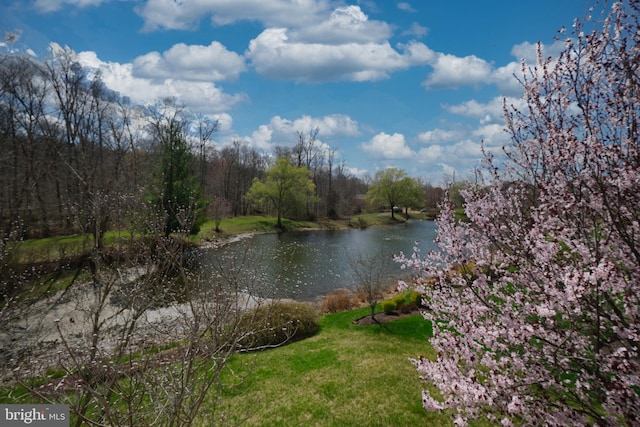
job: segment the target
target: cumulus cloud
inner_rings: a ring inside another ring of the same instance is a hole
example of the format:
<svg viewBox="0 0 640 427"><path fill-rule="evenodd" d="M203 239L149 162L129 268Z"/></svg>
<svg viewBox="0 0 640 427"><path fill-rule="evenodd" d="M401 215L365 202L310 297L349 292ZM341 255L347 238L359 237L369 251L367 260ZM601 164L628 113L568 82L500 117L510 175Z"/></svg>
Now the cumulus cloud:
<svg viewBox="0 0 640 427"><path fill-rule="evenodd" d="M298 132L306 134L316 128L319 130L317 143L323 149L328 149L328 145L322 142L320 138L347 137L354 137L360 135L359 123L348 116L340 114L334 114L321 117L314 117L305 115L293 120L277 116L272 117L268 124L263 124L249 136L243 139L254 147L264 150L272 149L274 144L288 145L292 145L297 142Z"/></svg>
<svg viewBox="0 0 640 427"><path fill-rule="evenodd" d="M418 136L418 140L423 143L426 144L440 143L446 141L454 141L463 137L464 136L464 132L460 130L455 130L435 129L420 133Z"/></svg>
<svg viewBox="0 0 640 427"><path fill-rule="evenodd" d="M490 79L492 71L492 65L486 61L474 55L459 57L452 55L440 53L432 65L433 71L422 84L428 89L457 88L463 86L487 83Z"/></svg>
<svg viewBox="0 0 640 427"><path fill-rule="evenodd" d="M530 66L535 64L537 59L537 44L525 42L513 46L511 53L517 60L496 68L492 63L473 55L463 57L442 53L437 53L429 64L434 69L421 84L427 89L442 89L459 88L463 86L474 86L486 84L495 84L503 95L510 96L517 96L522 94L522 87L519 78L522 74L522 62L524 61ZM564 48L564 42L557 41L550 45L541 45L540 47L544 58L557 58Z"/></svg>
<svg viewBox="0 0 640 427"><path fill-rule="evenodd" d="M474 131L473 135L482 140L486 148L497 147L501 147L508 143L510 138L509 134L505 130L505 125L501 124L494 123L492 124L484 125Z"/></svg>
<svg viewBox="0 0 640 427"><path fill-rule="evenodd" d="M256 21L261 22L267 26L279 26L308 25L318 21L318 17L329 10L330 0L299 0L294 2L286 0L197 0L176 2L175 0L149 0L137 9L138 14L145 20L144 31L152 31L160 29L178 29L182 30L193 29L197 26L202 17L210 16L213 23L217 25L224 25L239 21Z"/></svg>
<svg viewBox="0 0 640 427"><path fill-rule="evenodd" d="M423 44L415 42L399 46L400 52L392 48L388 42L374 43L347 43L335 45L316 43L307 43L290 41L287 28L268 28L251 41L246 56L258 73L271 78L316 82L338 80L363 81L373 81L387 78L390 72L401 69L405 69L412 65L424 63L432 57L432 51Z"/></svg>
<svg viewBox="0 0 640 427"><path fill-rule="evenodd" d="M35 0L33 6L34 9L40 12L44 13L53 12L58 10L62 8L65 4L77 7L99 6L100 4L110 0Z"/></svg>
<svg viewBox="0 0 640 427"><path fill-rule="evenodd" d="M373 137L370 141L361 144L361 148L366 152L377 158L390 159L403 159L412 157L415 154L407 145L403 134L395 133L391 135L381 132Z"/></svg>
<svg viewBox="0 0 640 427"><path fill-rule="evenodd" d="M331 9L328 1L301 0L293 3L281 0L266 2L259 0L224 0L181 2L170 0L149 0L139 12L145 19L145 29L150 30L161 28L178 29L192 28L202 16L211 15L214 22L220 24L241 20L260 20L267 28L250 42L245 56L257 72L267 77L312 82L335 81L373 81L388 78L392 72L427 63L436 55L426 45L413 41L393 47L388 40L392 35L392 28L385 22L370 19L357 4ZM244 69L244 63L238 55L216 42L208 46L176 45L164 53L152 52L137 58L134 64L136 75L152 78L170 78L177 72L185 79L192 79L217 81L235 79ZM412 30L415 34L423 34L427 30L415 24Z"/></svg>
<svg viewBox="0 0 640 427"><path fill-rule="evenodd" d="M226 81L235 80L241 72L246 69L243 57L234 52L227 50L220 42L214 41L208 46L198 45L187 45L180 42L161 54L157 52L151 52L136 58L133 62L133 75L137 77L155 79L177 78L183 80L216 81Z"/></svg>
<svg viewBox="0 0 640 427"><path fill-rule="evenodd" d="M227 113L221 113L214 116L210 118L218 122L218 130L216 131L223 132L227 132L232 130L233 124L233 119L231 115Z"/></svg>
<svg viewBox="0 0 640 427"><path fill-rule="evenodd" d="M292 41L313 42L317 42L325 44L338 44L350 42L358 43L377 42L384 40L390 37L392 33L390 26L386 23L381 21L369 20L367 15L361 10L359 6L351 5L352 6L339 7L332 11L328 19L321 21L315 25L303 26L299 26L290 32L290 38Z"/></svg>
<svg viewBox="0 0 640 427"><path fill-rule="evenodd" d="M100 70L102 74L102 81L111 89L126 95L136 103L143 103L153 102L157 99L169 96L176 97L193 111L209 115L215 115L227 111L240 102L246 101L247 97L243 94L230 95L212 83L175 79L152 80L134 76L132 63L121 64L116 62L109 62L100 60L95 52L87 51L77 54L79 62L84 66L94 70Z"/></svg>
<svg viewBox="0 0 640 427"><path fill-rule="evenodd" d="M536 43L525 42L514 45L511 50L511 53L519 63L523 60L532 65L536 63L537 57L538 44ZM565 41L558 40L550 45L546 45L542 44L540 45L542 56L545 57L557 58L565 48Z"/></svg>
<svg viewBox="0 0 640 427"><path fill-rule="evenodd" d="M522 75L522 68L520 63L516 62L511 62L508 64L498 68L493 71L491 81L496 84L501 94L508 96L518 96L522 94L523 90L521 82L518 77Z"/></svg>
<svg viewBox="0 0 640 427"><path fill-rule="evenodd" d="M272 142L273 129L266 125L260 125L258 129L252 133L251 138L245 138L245 141L257 149L265 151L272 149Z"/></svg>
<svg viewBox="0 0 640 427"><path fill-rule="evenodd" d="M442 159L445 151L443 147L437 144L434 144L427 147L424 147L419 150L417 154L418 161L422 163L432 163L438 160Z"/></svg>
<svg viewBox="0 0 640 427"><path fill-rule="evenodd" d="M289 133L294 135L299 131L305 133L317 128L319 129L319 135L324 137L343 136L349 136L351 137L360 135L358 122L348 116L340 114L333 114L318 118L305 115L295 120L291 120L283 119L278 116L274 117L271 121L273 127L282 133Z"/></svg>
<svg viewBox="0 0 640 427"><path fill-rule="evenodd" d="M502 123L504 119L504 111L503 106L505 102L509 109L511 105L520 108L524 106L524 102L521 98L503 97L495 97L487 103L481 103L474 99L455 105L443 105L444 109L452 113L481 120L483 124L485 124L493 121Z"/></svg>

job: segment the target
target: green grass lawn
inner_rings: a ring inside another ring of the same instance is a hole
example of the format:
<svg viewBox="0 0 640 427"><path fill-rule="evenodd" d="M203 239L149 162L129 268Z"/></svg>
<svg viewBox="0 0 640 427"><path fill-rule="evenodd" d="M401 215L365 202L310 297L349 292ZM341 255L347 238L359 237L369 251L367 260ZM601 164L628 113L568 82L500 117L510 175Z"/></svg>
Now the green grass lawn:
<svg viewBox="0 0 640 427"><path fill-rule="evenodd" d="M255 426L400 426L451 425L450 417L445 414L427 412L422 408L421 393L424 386L409 358L422 355L429 357L434 355L427 338L431 333L430 324L419 315L403 318L388 324L382 330L378 325L364 326L353 325L353 321L368 314L368 308L322 316L320 332L311 338L272 350L235 356L229 365L235 373L241 375L248 366L252 369L250 375L239 385L222 390L222 403L227 416L247 416L241 424ZM207 426L208 412L206 402L198 425ZM233 377L229 374L226 381L233 382Z"/></svg>
<svg viewBox="0 0 640 427"><path fill-rule="evenodd" d="M355 325L352 321L369 314L369 307L321 316L320 331L312 337L282 347L253 353L237 354L228 362L222 377L222 385L212 387L200 409L194 425L203 427L215 425L270 426L382 426L453 426L449 412L427 412L422 408L421 393L427 385L421 381L409 358L421 356L434 357L434 351L428 340L432 332L431 324L418 315L402 318L386 324L383 329L379 325L363 326ZM18 386L0 388L0 403L38 403L37 399ZM492 425L484 420L469 423L474 426Z"/></svg>

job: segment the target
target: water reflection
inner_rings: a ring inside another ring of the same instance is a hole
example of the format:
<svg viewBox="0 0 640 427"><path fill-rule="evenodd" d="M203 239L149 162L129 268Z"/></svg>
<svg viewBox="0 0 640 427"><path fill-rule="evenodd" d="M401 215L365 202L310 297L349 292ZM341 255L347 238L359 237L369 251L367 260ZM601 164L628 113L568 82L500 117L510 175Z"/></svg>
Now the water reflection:
<svg viewBox="0 0 640 427"><path fill-rule="evenodd" d="M299 300L312 300L339 288L350 288L356 286L356 280L350 268L350 262L361 255L367 257L381 255L381 259L386 263L385 276L389 278L401 276L402 272L398 264L392 262L392 256L402 251L409 255L417 240L423 255L435 247L436 224L431 221L410 221L406 224L386 227L375 227L364 229L321 231L291 232L276 234L260 234L231 244L219 249L210 249L206 257L212 260L216 257L233 258L246 257L245 267L253 270L251 274L264 280L269 292L280 298L291 298Z"/></svg>

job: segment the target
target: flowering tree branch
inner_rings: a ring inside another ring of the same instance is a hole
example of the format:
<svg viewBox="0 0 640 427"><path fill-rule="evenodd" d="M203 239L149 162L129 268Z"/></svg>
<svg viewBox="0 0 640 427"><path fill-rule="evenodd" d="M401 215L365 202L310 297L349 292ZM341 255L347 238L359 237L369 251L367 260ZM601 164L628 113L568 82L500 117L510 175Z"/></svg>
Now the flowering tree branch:
<svg viewBox="0 0 640 427"><path fill-rule="evenodd" d="M505 149L506 157L502 165L487 152L482 182L463 190L468 223L457 222L451 206L444 204L439 219L438 251L422 259L418 250L410 257L399 255L398 261L417 272L416 284L423 291L427 311L424 316L433 322L437 360L413 360L423 378L437 387L440 395L423 392L424 408L431 410L453 409L458 425L482 415L508 426L514 423L556 425L593 423L600 425L637 425L636 415L640 412L640 310L640 145L638 132L640 119L640 2L629 0L613 4L600 29L587 32L584 24L577 21L575 32L558 59L539 57L535 66L523 65L524 110L505 104L505 118L513 144Z"/></svg>

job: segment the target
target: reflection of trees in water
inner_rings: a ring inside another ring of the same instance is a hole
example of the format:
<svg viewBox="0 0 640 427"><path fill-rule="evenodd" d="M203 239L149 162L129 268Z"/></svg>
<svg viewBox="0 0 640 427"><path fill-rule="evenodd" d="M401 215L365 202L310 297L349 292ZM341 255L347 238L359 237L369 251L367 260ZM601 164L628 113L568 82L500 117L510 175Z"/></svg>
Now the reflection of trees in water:
<svg viewBox="0 0 640 427"><path fill-rule="evenodd" d="M317 231L257 235L227 246L217 252L223 251L227 257L243 257L248 256L253 270L252 274L262 274L262 282L273 284L271 292L279 297L309 300L341 288L356 286L357 282L349 266L349 256L358 253L366 255L384 253L381 262L385 263L383 275L386 280L399 277L403 273L398 264L393 262L392 256L400 252L411 253L417 238L420 242L420 248L425 251L431 250L436 227L434 223L426 221L417 221L406 226L381 227L361 230ZM213 256L216 251L211 250L208 256Z"/></svg>

